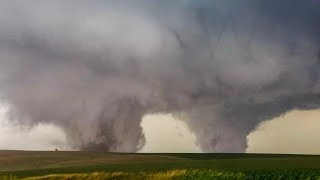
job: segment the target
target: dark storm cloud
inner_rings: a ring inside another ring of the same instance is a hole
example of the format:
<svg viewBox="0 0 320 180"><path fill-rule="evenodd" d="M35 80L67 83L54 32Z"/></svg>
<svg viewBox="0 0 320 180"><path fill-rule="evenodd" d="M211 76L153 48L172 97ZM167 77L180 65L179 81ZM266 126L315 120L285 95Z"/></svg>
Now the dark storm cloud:
<svg viewBox="0 0 320 180"><path fill-rule="evenodd" d="M319 64L320 34L319 5L314 1L290 0L259 0L163 1L158 0L146 1L142 0L130 1L68 1L2 1L0 7L0 76L1 94L10 107L11 121L21 124L34 125L41 123L49 123L62 127L66 134L70 144L76 149L133 152L138 150L144 145L144 136L140 125L142 117L146 114L166 112L174 114L187 123L190 129L194 132L203 151L208 152L244 152L246 148L246 136L261 122L278 116L293 109L314 109L319 107L320 77Z"/></svg>

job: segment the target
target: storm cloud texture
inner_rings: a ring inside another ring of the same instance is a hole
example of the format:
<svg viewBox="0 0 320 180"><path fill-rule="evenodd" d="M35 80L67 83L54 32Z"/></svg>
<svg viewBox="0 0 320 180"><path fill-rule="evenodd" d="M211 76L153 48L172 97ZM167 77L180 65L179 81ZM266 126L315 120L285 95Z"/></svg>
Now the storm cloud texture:
<svg viewBox="0 0 320 180"><path fill-rule="evenodd" d="M9 108L8 114L11 123L29 126L46 123L61 127L65 133L69 144L76 150L136 152L143 147L145 140L141 125L142 117L148 114L163 113L171 113L178 119L184 121L195 135L198 143L204 152L245 152L247 145L246 136L263 121L269 120L295 109L316 109L320 106L320 4L315 0L130 0L78 1L74 0L28 1L9 0L0 2L0 95Z"/></svg>

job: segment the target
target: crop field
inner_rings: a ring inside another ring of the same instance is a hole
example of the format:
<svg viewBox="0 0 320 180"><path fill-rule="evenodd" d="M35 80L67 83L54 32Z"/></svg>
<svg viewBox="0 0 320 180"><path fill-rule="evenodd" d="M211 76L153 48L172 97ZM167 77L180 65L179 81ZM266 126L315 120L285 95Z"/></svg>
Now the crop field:
<svg viewBox="0 0 320 180"><path fill-rule="evenodd" d="M281 179L285 180L290 179L312 179L320 180L320 156L304 155L253 154L170 154L132 154L110 153L70 152L58 152L12 151L0 151L0 180L17 180L15 179L36 180L81 179L178 179L262 179Z"/></svg>

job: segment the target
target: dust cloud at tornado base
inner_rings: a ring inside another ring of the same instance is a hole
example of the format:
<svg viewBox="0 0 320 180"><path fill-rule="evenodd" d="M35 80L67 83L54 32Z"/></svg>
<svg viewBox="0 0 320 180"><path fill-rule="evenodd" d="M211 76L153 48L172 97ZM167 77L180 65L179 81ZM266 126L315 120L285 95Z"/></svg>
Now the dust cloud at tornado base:
<svg viewBox="0 0 320 180"><path fill-rule="evenodd" d="M278 117L275 119L262 124L253 132L248 135L248 147L246 152L251 153L287 153L310 154L320 154L320 146L317 142L320 137L318 131L319 124L318 119L320 111L295 111L289 113L282 117ZM193 133L189 132L185 124L181 121L174 120L172 116L163 114L144 117L142 124L146 138L146 144L139 152L145 153L146 152L152 153L159 152L179 153L184 152L189 153L202 152L198 145L195 144L195 138ZM35 127L29 131L16 132L16 127L11 127L6 124L0 123L0 149L27 150L41 150L50 151L55 149L64 150L71 150L66 141L62 131L59 128L46 125L40 125ZM163 126L167 124L166 128L158 128ZM288 128L283 129L283 125ZM306 128L299 128L302 126Z"/></svg>
<svg viewBox="0 0 320 180"><path fill-rule="evenodd" d="M244 152L247 147L247 137L261 122L272 119L292 110L305 110L318 109L320 104L320 75L319 50L320 38L319 5L314 1L290 0L253 0L171 1L165 0L107 1L53 1L49 3L34 0L33 3L17 1L0 1L0 91L3 100L9 108L8 119L11 124L31 127L40 124L51 124L61 128L65 134L67 143L74 149L104 151L137 152L145 145L145 138L141 125L142 118L147 115L161 113L170 113L177 119L186 123L189 129L195 136L197 142L203 152Z"/></svg>

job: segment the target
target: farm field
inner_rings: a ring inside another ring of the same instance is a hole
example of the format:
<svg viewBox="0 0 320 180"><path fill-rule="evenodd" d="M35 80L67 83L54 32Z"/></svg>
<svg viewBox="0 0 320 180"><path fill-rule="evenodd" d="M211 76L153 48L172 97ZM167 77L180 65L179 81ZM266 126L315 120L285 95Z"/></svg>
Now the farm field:
<svg viewBox="0 0 320 180"><path fill-rule="evenodd" d="M304 155L256 154L187 154L182 153L178 154L133 154L111 153L71 152L66 152L44 151L40 152L34 151L0 151L0 178L5 180L10 179L59 179L195 179L293 179L320 179L320 156Z"/></svg>

